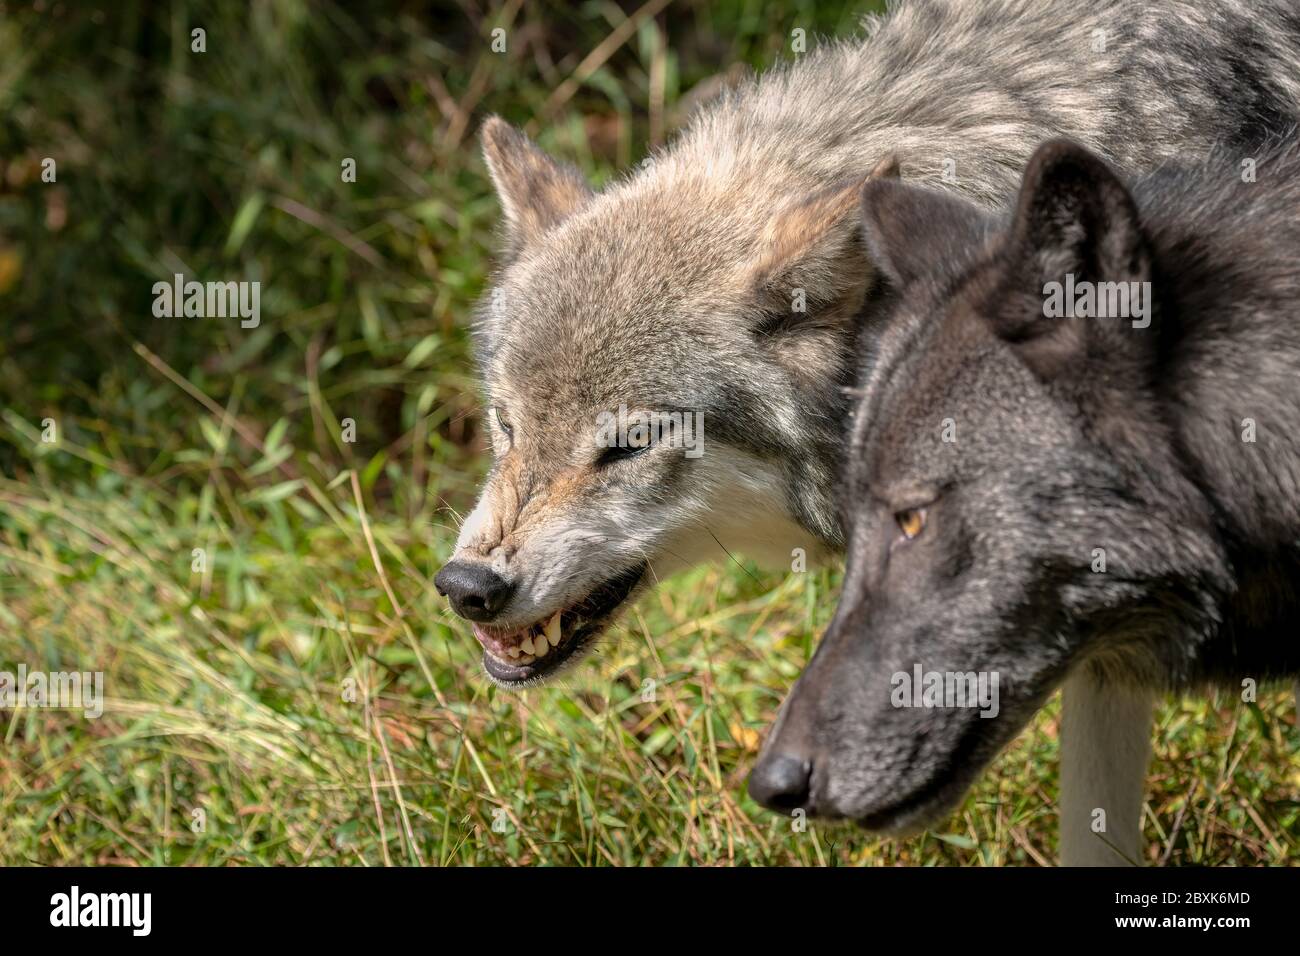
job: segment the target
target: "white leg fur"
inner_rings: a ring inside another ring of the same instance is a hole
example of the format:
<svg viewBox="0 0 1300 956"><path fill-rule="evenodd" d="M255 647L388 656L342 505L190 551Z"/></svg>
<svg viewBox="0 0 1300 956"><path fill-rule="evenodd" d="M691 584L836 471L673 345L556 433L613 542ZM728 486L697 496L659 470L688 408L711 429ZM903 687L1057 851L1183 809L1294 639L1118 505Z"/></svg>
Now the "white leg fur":
<svg viewBox="0 0 1300 956"><path fill-rule="evenodd" d="M1060 827L1061 864L1068 866L1122 866L1141 863L1141 821L1145 776L1150 754L1153 693L1112 684L1100 685L1085 667L1065 683L1063 690L1061 745L1061 808ZM1097 809L1105 810L1105 832L1094 831Z"/></svg>

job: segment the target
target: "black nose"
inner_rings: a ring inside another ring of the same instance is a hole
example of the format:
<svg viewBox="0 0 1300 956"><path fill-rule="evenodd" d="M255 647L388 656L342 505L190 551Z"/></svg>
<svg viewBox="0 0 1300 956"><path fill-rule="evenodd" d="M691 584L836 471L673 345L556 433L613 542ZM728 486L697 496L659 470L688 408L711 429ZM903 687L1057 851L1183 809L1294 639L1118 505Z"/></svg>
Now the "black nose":
<svg viewBox="0 0 1300 956"><path fill-rule="evenodd" d="M448 597L453 609L461 616L471 621L486 622L494 618L507 603L514 591L514 585L508 582L485 565L453 561L444 566L433 580L438 593Z"/></svg>
<svg viewBox="0 0 1300 956"><path fill-rule="evenodd" d="M751 796L765 807L784 813L789 813L807 804L812 766L810 761L775 752L763 756L749 778L748 789Z"/></svg>

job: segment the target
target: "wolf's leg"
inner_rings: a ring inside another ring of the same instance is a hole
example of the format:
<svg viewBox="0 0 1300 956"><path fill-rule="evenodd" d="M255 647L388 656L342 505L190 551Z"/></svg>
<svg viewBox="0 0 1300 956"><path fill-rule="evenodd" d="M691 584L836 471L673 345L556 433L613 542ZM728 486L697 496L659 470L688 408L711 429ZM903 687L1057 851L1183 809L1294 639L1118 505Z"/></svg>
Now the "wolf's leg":
<svg viewBox="0 0 1300 956"><path fill-rule="evenodd" d="M1145 776L1150 753L1153 693L1110 683L1103 685L1084 667L1065 683L1063 693L1061 744L1061 863L1070 866L1119 866L1141 863L1141 816ZM1096 810L1104 810L1104 831L1096 832L1100 818Z"/></svg>

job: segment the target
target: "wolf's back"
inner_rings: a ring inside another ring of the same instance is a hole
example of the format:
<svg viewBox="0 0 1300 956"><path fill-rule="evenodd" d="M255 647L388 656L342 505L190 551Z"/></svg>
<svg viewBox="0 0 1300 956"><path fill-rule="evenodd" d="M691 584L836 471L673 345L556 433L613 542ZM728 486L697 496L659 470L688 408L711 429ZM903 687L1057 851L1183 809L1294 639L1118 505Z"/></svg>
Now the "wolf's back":
<svg viewBox="0 0 1300 956"><path fill-rule="evenodd" d="M1013 192L1020 169L1038 142L1063 134L1091 147L1122 168L1141 171L1167 160L1203 155L1217 144L1249 145L1300 117L1300 5L1290 0L1204 2L1158 0L909 0L866 20L867 39L829 42L727 94L699 114L672 153L683 165L747 165L771 187L785 180L825 185L870 168L885 152L899 152L905 176L955 184L975 200L995 204Z"/></svg>

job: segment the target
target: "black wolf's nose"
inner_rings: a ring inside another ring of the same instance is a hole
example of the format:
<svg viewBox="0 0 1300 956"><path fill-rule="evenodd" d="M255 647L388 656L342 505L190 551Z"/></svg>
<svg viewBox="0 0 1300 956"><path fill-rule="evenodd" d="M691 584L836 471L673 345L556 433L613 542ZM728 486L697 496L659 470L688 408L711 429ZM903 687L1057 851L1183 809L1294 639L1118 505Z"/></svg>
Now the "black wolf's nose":
<svg viewBox="0 0 1300 956"><path fill-rule="evenodd" d="M444 566L433 580L438 593L448 597L453 609L461 616L474 622L486 622L494 618L510 599L515 587L485 565L453 561Z"/></svg>
<svg viewBox="0 0 1300 956"><path fill-rule="evenodd" d="M767 808L784 813L791 813L796 809L806 806L812 769L812 762L776 752L762 756L749 779L748 788L750 794L754 799Z"/></svg>

